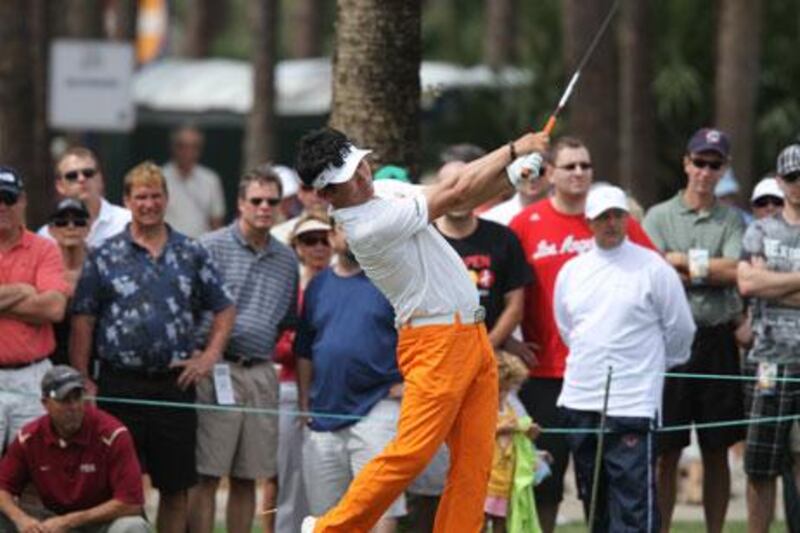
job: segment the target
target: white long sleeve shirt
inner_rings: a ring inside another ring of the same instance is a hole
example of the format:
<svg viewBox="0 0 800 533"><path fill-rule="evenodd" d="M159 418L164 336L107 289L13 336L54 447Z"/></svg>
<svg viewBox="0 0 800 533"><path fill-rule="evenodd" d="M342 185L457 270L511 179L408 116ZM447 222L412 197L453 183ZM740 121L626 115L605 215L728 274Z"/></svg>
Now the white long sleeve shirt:
<svg viewBox="0 0 800 533"><path fill-rule="evenodd" d="M560 333L569 350L562 391L556 404L573 409L588 411L602 411L606 378L609 366L613 369L607 415L614 416L652 417L660 412L665 370L688 360L696 327L678 274L655 252L625 240L620 246L607 250L597 247L568 261L557 276L554 299L556 321Z"/></svg>

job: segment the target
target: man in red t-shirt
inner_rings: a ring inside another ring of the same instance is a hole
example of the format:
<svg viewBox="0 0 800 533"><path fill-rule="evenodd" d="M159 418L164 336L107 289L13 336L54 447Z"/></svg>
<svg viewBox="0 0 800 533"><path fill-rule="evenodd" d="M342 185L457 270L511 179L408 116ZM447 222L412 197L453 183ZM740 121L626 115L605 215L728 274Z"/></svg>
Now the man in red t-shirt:
<svg viewBox="0 0 800 533"><path fill-rule="evenodd" d="M593 179L591 157L583 141L565 136L553 144L548 157L545 177L553 187L553 194L527 207L512 220L510 227L520 239L526 258L534 273L534 283L527 285L525 291L525 306L522 324L524 340L536 346L537 365L531 370L531 377L520 390L519 396L532 418L543 427L557 427L561 425L556 403L561 389L568 350L560 338L554 319L553 298L556 277L563 265L570 259L594 246L593 236L584 214L585 201ZM535 493L538 513L543 532L549 533L554 530L559 505L563 497L563 479L568 460L568 447L564 435L542 434L536 445L553 456L552 475L535 488ZM629 218L627 236L635 243L654 249L653 245L637 222Z"/></svg>
<svg viewBox="0 0 800 533"><path fill-rule="evenodd" d="M58 365L49 370L42 379L42 403L48 413L26 425L18 434L0 464L0 531L43 532L80 530L84 532L144 533L151 530L142 513L144 500L140 468L131 436L118 420L98 409L84 406L84 380L78 371L65 365ZM28 483L32 483L47 510L27 511L16 500Z"/></svg>

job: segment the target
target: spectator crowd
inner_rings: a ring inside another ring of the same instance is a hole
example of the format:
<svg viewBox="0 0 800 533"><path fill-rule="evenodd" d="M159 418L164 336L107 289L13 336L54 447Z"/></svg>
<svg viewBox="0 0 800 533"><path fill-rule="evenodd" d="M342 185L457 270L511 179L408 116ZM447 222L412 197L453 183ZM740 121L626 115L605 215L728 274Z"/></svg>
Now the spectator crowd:
<svg viewBox="0 0 800 533"><path fill-rule="evenodd" d="M47 224L34 233L25 227L25 178L12 168L0 167L0 518L3 531L213 532L221 480L227 485L226 531L248 533L258 518L265 532L296 533L306 515L321 516L337 504L358 472L396 437L400 414L406 368L396 359L399 329L424 325L424 317L400 317L363 270L324 197L287 167L264 163L239 178L235 217L227 223L221 177L201 164L203 133L187 125L171 135L172 159L162 166L143 161L123 176L123 208L105 199L102 161L87 147L71 147L58 157L54 170L58 201ZM776 478L782 478L788 530L800 533L800 144L789 144L777 156L775 169L754 187L747 210L729 202L738 189L728 166L734 151L726 132L704 127L690 135L681 164L686 184L675 196L643 212L634 199L615 186L595 180L590 149L580 139L565 136L550 142L541 174L518 180L514 192L475 209L451 209L432 224L463 262L479 298L488 341L498 360L500 400L491 472L484 488L487 532L555 531L569 458L574 462L578 494L595 531L670 531L682 454L694 439L699 445L702 468L702 500L707 531L723 532L731 490L729 450L743 441L749 532L768 532L776 510ZM372 531L432 531L452 459L443 445L407 490L389 506ZM449 179L486 153L465 143L443 150L440 169L422 178L423 185ZM405 169L390 165L370 176L395 196L420 194ZM144 513L143 473L158 492L158 510L152 525ZM660 427L698 428L660 432ZM512 141L508 163L517 159Z"/></svg>

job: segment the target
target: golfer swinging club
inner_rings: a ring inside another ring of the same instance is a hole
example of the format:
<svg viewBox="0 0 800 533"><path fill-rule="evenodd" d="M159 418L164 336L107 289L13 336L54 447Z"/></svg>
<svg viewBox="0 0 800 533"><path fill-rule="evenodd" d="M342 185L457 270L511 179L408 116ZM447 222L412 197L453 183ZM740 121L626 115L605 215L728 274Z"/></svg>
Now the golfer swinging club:
<svg viewBox="0 0 800 533"><path fill-rule="evenodd" d="M320 518L306 517L301 532L367 533L396 498L424 468L444 440L451 452L451 465L433 531L467 533L480 532L483 521L483 509L492 457L498 404L496 364L487 335L476 290L460 257L430 223L449 211L470 209L504 192L510 192L524 175L537 174L549 139L545 133L529 133L471 163L449 167L437 184L427 187L406 186L386 179L373 187L371 170L364 158L371 151L358 149L344 134L331 128L311 132L300 140L296 168L304 183L312 186L334 207L333 217L343 227L350 248L372 282L382 291L394 307L398 330L397 361L405 383L396 438L357 475L339 504Z"/></svg>

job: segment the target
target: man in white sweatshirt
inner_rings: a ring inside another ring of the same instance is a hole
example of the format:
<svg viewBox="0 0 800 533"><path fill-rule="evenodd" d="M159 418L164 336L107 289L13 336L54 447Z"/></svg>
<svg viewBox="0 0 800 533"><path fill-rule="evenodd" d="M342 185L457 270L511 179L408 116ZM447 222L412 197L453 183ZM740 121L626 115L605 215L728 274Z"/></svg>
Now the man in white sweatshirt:
<svg viewBox="0 0 800 533"><path fill-rule="evenodd" d="M569 349L563 387L557 403L562 410L567 427L584 430L567 436L576 466L579 495L588 511L592 492L593 474L598 442L597 433L603 409L606 379L610 368L612 375L609 393L594 527L592 531L630 531L657 532L659 528L654 487L655 462L653 430L658 424L665 370L688 360L696 327L679 277L660 255L625 239L628 210L625 192L617 187L602 185L589 192L585 212L596 243L594 249L569 261L559 273L555 286L554 307L559 332Z"/></svg>

